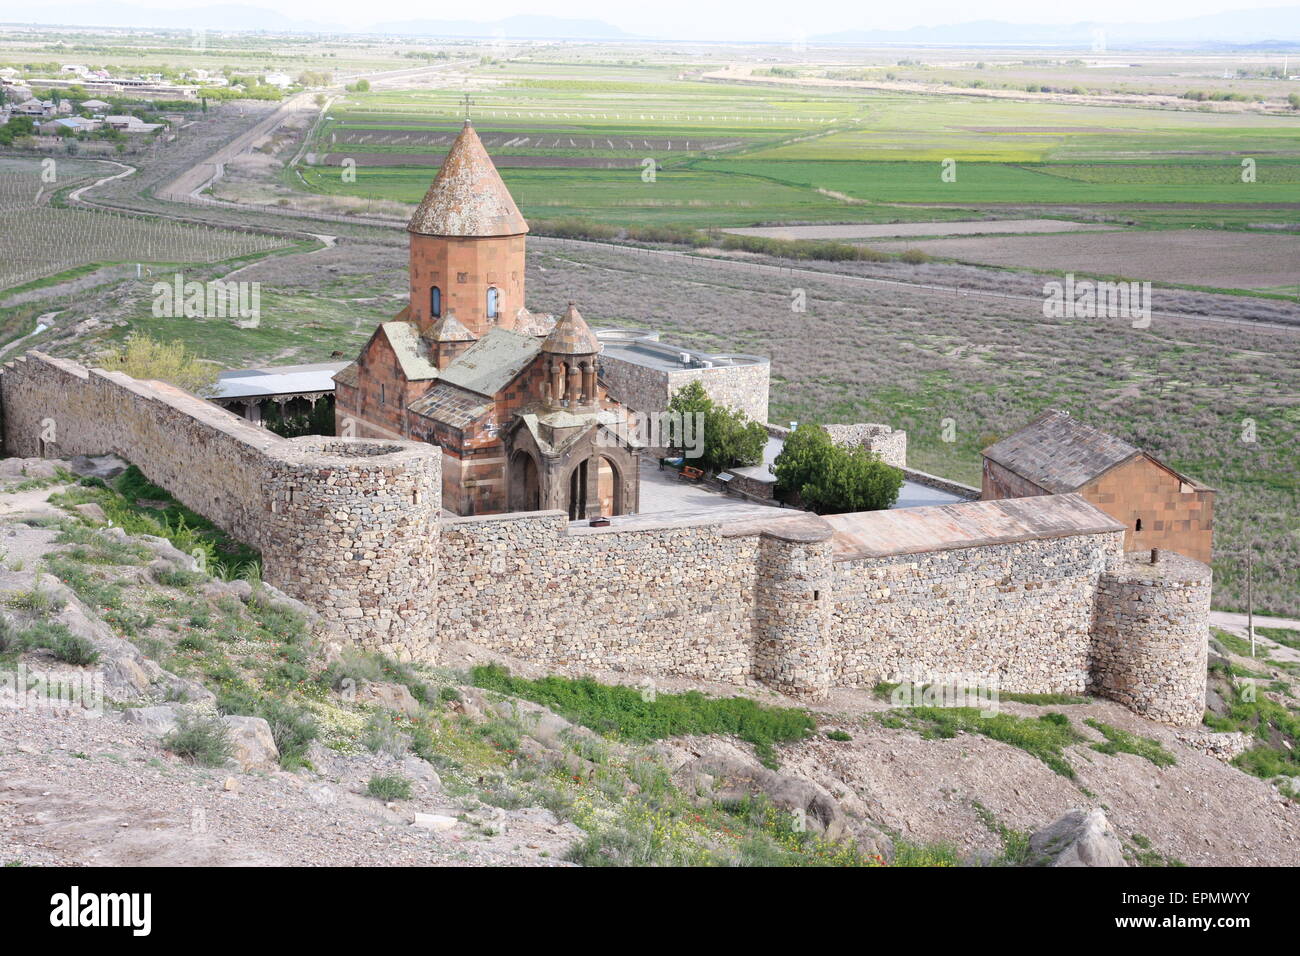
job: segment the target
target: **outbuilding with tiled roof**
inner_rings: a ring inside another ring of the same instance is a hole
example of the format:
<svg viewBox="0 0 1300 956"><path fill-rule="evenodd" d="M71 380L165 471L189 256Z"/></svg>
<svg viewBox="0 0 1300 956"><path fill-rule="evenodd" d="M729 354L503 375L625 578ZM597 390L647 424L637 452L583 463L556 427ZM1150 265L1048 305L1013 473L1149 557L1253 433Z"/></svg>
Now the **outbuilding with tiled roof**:
<svg viewBox="0 0 1300 956"><path fill-rule="evenodd" d="M1125 546L1128 551L1162 547L1208 563L1212 555L1214 490L1179 472L1138 447L1076 419L1067 412L1050 408L1018 431L983 450L981 499L988 500L1077 493L1125 526Z"/></svg>

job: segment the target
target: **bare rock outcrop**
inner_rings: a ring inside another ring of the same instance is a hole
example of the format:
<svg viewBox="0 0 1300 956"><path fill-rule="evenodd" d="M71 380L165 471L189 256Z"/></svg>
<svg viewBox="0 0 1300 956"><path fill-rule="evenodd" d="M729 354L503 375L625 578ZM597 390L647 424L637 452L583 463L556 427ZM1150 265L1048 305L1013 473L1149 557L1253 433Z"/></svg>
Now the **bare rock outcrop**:
<svg viewBox="0 0 1300 956"><path fill-rule="evenodd" d="M1048 826L1034 833L1030 840L1030 864L1053 867L1128 867L1120 841L1101 808L1090 809L1072 809Z"/></svg>

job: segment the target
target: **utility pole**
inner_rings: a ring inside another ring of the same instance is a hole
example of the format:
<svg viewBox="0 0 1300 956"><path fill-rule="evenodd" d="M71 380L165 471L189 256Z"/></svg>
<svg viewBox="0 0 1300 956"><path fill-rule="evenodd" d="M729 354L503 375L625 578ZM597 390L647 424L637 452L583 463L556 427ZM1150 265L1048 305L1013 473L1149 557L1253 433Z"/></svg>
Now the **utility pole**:
<svg viewBox="0 0 1300 956"><path fill-rule="evenodd" d="M1248 633L1250 641L1252 658L1256 657L1255 634L1253 622L1253 540L1247 550L1247 609Z"/></svg>

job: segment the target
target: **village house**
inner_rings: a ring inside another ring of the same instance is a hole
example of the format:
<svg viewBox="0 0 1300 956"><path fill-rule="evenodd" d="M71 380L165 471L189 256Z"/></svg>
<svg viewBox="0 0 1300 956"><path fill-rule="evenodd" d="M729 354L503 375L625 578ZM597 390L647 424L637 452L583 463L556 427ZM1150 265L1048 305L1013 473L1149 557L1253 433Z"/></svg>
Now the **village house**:
<svg viewBox="0 0 1300 956"><path fill-rule="evenodd" d="M156 124L146 123L137 117L129 115L109 115L104 117L104 123L112 129L129 134L142 134L151 132L160 128L164 124Z"/></svg>
<svg viewBox="0 0 1300 956"><path fill-rule="evenodd" d="M443 508L462 515L555 509L566 511L571 520L636 512L639 498L638 446L628 434L629 408L610 397L597 362L603 346L572 302L559 320L530 312L525 303L525 222L471 124L467 120L428 192L408 224L410 304L391 321L381 323L356 360L336 375L336 423L340 435L413 439L439 445L443 451Z"/></svg>
<svg viewBox="0 0 1300 956"><path fill-rule="evenodd" d="M1076 493L1125 526L1124 550L1135 551L1161 547L1209 564L1212 550L1214 490L1172 469L1149 454L1117 438L1078 421L1063 411L1049 409L1012 435L983 450L982 500L990 500Z"/></svg>
<svg viewBox="0 0 1300 956"><path fill-rule="evenodd" d="M62 135L66 133L78 133L91 131L99 126L98 122L77 117L63 117L46 122L40 125L39 130L44 135Z"/></svg>

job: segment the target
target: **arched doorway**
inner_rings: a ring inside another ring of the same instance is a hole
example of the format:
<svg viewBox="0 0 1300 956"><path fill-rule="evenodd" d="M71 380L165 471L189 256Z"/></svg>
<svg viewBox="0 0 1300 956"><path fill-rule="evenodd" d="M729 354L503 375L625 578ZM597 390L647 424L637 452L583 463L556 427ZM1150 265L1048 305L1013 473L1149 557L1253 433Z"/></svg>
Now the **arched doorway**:
<svg viewBox="0 0 1300 956"><path fill-rule="evenodd" d="M568 507L569 521L584 520L588 515L588 502L587 498L588 484L588 459L577 463L572 469L569 476Z"/></svg>
<svg viewBox="0 0 1300 956"><path fill-rule="evenodd" d="M598 458L597 487L597 499L599 503L599 513L603 516L616 516L624 513L625 509L623 500L621 474L617 466L609 457L601 456Z"/></svg>
<svg viewBox="0 0 1300 956"><path fill-rule="evenodd" d="M515 453L511 460L508 486L509 490L509 506L511 511L540 511L540 485L537 465L532 456L525 451L520 450Z"/></svg>

